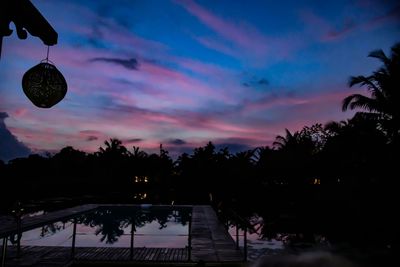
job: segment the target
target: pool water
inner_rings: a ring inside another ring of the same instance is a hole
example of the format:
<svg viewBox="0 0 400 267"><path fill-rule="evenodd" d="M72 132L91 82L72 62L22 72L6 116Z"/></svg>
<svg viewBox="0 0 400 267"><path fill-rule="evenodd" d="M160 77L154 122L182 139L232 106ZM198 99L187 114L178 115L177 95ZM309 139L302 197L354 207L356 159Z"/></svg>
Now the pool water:
<svg viewBox="0 0 400 267"><path fill-rule="evenodd" d="M191 217L191 208L183 207L167 207L151 206L139 207L135 206L133 207L103 207L91 212L66 221L61 221L46 225L23 233L21 240L21 246L61 246L70 247L72 243L74 221L76 221L76 236L75 247L130 247L131 241L131 231L134 230L133 240L135 247L185 248L188 244L189 232L189 221ZM10 245L15 244L16 236L10 239Z"/></svg>

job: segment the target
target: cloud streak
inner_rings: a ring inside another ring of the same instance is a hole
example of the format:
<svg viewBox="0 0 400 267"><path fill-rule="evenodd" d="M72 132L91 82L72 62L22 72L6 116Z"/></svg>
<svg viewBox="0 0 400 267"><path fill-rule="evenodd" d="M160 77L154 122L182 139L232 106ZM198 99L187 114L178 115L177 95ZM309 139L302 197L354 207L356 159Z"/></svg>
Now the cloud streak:
<svg viewBox="0 0 400 267"><path fill-rule="evenodd" d="M181 139L174 139L172 140L168 140L167 143L174 145L185 145L187 142Z"/></svg>
<svg viewBox="0 0 400 267"><path fill-rule="evenodd" d="M122 66L123 67L129 70L138 70L139 68L139 62L134 58L128 59L110 58L99 57L97 58L90 59L90 62L102 62L111 63Z"/></svg>
<svg viewBox="0 0 400 267"><path fill-rule="evenodd" d="M383 12L379 15L371 15L366 18L360 19L349 17L344 17L339 25L340 26L334 26L334 24L327 19L309 10L302 10L300 14L303 21L307 23L309 27L313 29L314 32L322 42L327 42L338 41L351 35L361 31L370 31L376 28L392 25L400 25L400 5L396 5ZM373 8L378 9L376 5Z"/></svg>
<svg viewBox="0 0 400 267"><path fill-rule="evenodd" d="M235 23L222 19L198 4L196 2L188 0L177 0L176 3L184 8L188 12L195 17L201 22L213 30L228 41L232 42L236 45L260 55L265 55L268 48L267 46L268 40L265 36L254 27L244 22ZM221 50L231 55L228 48L222 48L222 44L212 43L208 40L200 38L199 40L205 45L211 47Z"/></svg>

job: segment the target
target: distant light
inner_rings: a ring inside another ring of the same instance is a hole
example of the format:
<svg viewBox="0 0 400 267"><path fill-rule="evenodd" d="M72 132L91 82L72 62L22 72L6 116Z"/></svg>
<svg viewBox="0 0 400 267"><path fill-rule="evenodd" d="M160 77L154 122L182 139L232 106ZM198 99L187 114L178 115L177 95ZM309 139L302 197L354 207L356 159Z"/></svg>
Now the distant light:
<svg viewBox="0 0 400 267"><path fill-rule="evenodd" d="M147 193L138 193L134 194L133 198L135 199L139 199L142 200L147 198Z"/></svg>
<svg viewBox="0 0 400 267"><path fill-rule="evenodd" d="M148 183L149 181L148 177L146 176L134 176L134 182L137 183Z"/></svg>

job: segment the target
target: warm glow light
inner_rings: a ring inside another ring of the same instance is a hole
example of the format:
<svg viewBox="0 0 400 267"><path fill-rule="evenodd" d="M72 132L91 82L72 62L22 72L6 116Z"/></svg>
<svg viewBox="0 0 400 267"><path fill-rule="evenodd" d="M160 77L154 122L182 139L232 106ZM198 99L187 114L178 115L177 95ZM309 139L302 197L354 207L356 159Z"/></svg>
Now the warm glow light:
<svg viewBox="0 0 400 267"><path fill-rule="evenodd" d="M149 181L148 177L146 176L134 176L134 182L137 183L148 183Z"/></svg>
<svg viewBox="0 0 400 267"><path fill-rule="evenodd" d="M147 198L147 193L138 193L134 194L133 198L135 199L139 199L142 200Z"/></svg>

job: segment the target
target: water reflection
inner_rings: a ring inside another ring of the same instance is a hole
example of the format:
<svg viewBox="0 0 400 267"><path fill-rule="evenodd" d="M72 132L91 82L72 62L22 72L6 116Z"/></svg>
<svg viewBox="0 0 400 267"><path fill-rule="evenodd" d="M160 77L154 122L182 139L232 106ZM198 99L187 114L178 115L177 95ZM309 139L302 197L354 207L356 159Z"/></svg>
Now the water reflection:
<svg viewBox="0 0 400 267"><path fill-rule="evenodd" d="M244 236L246 233L248 252L248 261L254 261L264 256L283 255L294 253L299 253L310 250L329 249L331 246L326 236L316 233L311 233L298 227L289 227L283 224L278 224L282 221L266 221L260 215L255 214L238 218L238 213L233 216L227 212L219 217L223 218L226 226L230 234L234 241L239 243L239 246L242 250L245 246L244 241ZM247 233L243 232L246 227L247 229Z"/></svg>
<svg viewBox="0 0 400 267"><path fill-rule="evenodd" d="M73 219L63 222L58 222L46 225L23 233L23 236L21 241L22 245L71 246L74 220L77 224L76 241L76 246L89 247L101 247L105 246L126 247L130 247L131 234L133 230L136 247L184 247L187 245L188 233L188 224L191 214L191 208L145 207L146 208L126 207L105 207L97 209L93 212L81 215ZM10 237L10 243L15 245L15 238Z"/></svg>

